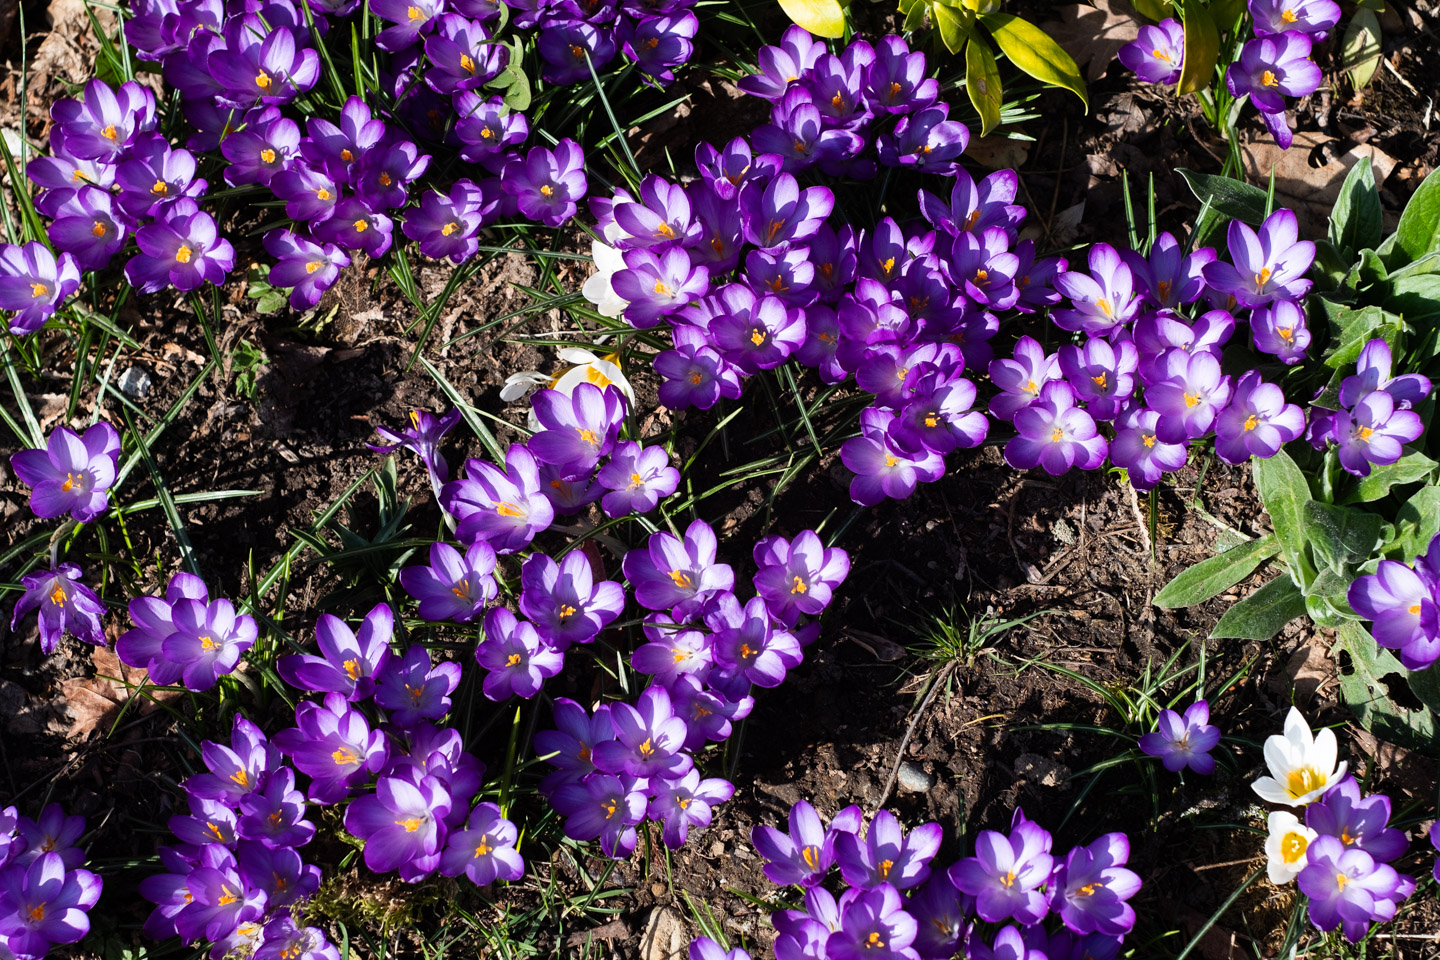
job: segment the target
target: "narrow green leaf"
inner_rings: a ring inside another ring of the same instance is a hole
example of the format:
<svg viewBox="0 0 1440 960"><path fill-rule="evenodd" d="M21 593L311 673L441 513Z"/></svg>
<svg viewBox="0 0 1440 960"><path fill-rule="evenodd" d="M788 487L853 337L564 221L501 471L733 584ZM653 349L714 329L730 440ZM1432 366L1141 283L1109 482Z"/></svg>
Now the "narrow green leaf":
<svg viewBox="0 0 1440 960"><path fill-rule="evenodd" d="M1279 542L1273 534L1267 534L1192 565L1172 579L1153 599L1153 603L1163 609L1171 609L1196 605L1214 597L1245 579L1266 560L1276 555L1280 550Z"/></svg>
<svg viewBox="0 0 1440 960"><path fill-rule="evenodd" d="M1436 467L1437 463L1417 451L1411 450L1393 464L1375 467L1369 475L1358 482L1348 495L1338 501L1343 504L1373 501L1385 496L1393 486L1416 481L1428 475Z"/></svg>
<svg viewBox="0 0 1440 960"><path fill-rule="evenodd" d="M1212 80L1219 54L1220 41L1217 26L1203 0L1184 0L1182 11L1184 30L1184 49L1181 75L1176 88L1177 94L1195 93L1209 85Z"/></svg>
<svg viewBox="0 0 1440 960"><path fill-rule="evenodd" d="M1387 266L1398 267L1440 250L1440 169L1430 174L1412 196L1403 211L1395 234L1395 248L1391 255L1384 258Z"/></svg>
<svg viewBox="0 0 1440 960"><path fill-rule="evenodd" d="M1261 225L1265 217L1266 192L1257 187L1229 177L1200 173L1184 168L1176 169L1184 177L1197 199L1203 203L1208 202L1213 210L1231 219L1237 219L1253 226Z"/></svg>
<svg viewBox="0 0 1440 960"><path fill-rule="evenodd" d="M1307 542L1306 505L1311 499L1309 487L1302 472L1285 450L1281 449L1273 458L1255 460L1253 471L1254 479L1263 504L1270 517L1287 562L1293 572L1303 569L1303 559Z"/></svg>
<svg viewBox="0 0 1440 960"><path fill-rule="evenodd" d="M986 136L1000 123L1002 99L1001 79L995 57L989 46L980 34L973 34L966 47L966 89L971 101L982 121L981 137Z"/></svg>
<svg viewBox="0 0 1440 960"><path fill-rule="evenodd" d="M1222 617L1210 634L1212 639L1241 639L1266 640L1274 636L1290 621L1306 613L1305 599L1291 577L1281 574L1251 595L1233 605Z"/></svg>
<svg viewBox="0 0 1440 960"><path fill-rule="evenodd" d="M1382 207L1374 178L1371 159L1365 156L1351 168L1342 186L1329 220L1328 236L1333 245L1348 257L1354 258L1360 250L1378 245L1383 238Z"/></svg>
<svg viewBox="0 0 1440 960"><path fill-rule="evenodd" d="M987 28L1003 53L1020 69L1041 82L1069 90L1081 100L1087 112L1089 108L1087 89L1078 67L1070 56L1051 37L1034 25L1018 17L1000 12L982 14L980 20Z"/></svg>

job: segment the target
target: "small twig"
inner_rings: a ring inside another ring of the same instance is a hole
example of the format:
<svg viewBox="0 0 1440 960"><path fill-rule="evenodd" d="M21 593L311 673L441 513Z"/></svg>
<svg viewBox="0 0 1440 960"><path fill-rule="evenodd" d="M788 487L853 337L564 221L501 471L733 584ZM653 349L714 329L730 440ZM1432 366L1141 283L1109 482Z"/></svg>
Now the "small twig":
<svg viewBox="0 0 1440 960"><path fill-rule="evenodd" d="M911 721L900 743L896 758L884 789L875 808L875 813L884 807L898 776L898 771L904 759L906 748L920 720L942 685L943 681L954 666L954 661L943 666L934 676L930 689Z"/></svg>
<svg viewBox="0 0 1440 960"><path fill-rule="evenodd" d="M1254 856L1221 863L1210 864L1192 867L1195 872L1237 866L1247 864L1252 862L1256 859Z"/></svg>
<svg viewBox="0 0 1440 960"><path fill-rule="evenodd" d="M1153 557L1154 547L1149 534L1148 523L1140 508L1137 489L1131 484L1127 483L1128 501L1139 528L1141 539L1145 553Z"/></svg>

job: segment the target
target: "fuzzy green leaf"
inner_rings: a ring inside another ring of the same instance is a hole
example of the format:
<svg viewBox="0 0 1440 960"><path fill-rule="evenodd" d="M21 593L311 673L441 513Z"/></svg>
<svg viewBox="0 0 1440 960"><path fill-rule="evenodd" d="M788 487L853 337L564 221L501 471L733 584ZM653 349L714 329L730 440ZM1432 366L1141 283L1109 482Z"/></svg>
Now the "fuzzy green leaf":
<svg viewBox="0 0 1440 960"><path fill-rule="evenodd" d="M1342 186L1329 220L1328 236L1333 245L1353 260L1360 250L1378 245L1383 238L1382 207L1375 181L1370 157L1364 157L1351 168Z"/></svg>
<svg viewBox="0 0 1440 960"><path fill-rule="evenodd" d="M1266 560L1280 552L1280 544L1272 533L1256 539L1249 541L1192 565L1172 579L1153 599L1154 605L1167 609L1193 606L1210 599L1245 579Z"/></svg>
<svg viewBox="0 0 1440 960"><path fill-rule="evenodd" d="M1353 490L1339 502L1345 504L1373 501L1385 496L1393 486L1416 481L1430 474L1436 466L1436 462L1417 451L1410 450L1395 463L1385 466L1374 467L1369 475L1358 482Z"/></svg>
<svg viewBox="0 0 1440 960"><path fill-rule="evenodd" d="M1430 174L1412 196L1403 211L1395 235L1395 248L1391 255L1386 257L1387 266L1397 267L1419 259L1429 253L1440 252L1440 169Z"/></svg>
<svg viewBox="0 0 1440 960"><path fill-rule="evenodd" d="M1379 515L1348 507L1307 500L1302 507L1307 534L1318 562L1323 561L1336 573L1342 572L1347 564L1361 563L1370 557L1380 540L1385 521ZM1318 587L1310 592L1320 592Z"/></svg>
<svg viewBox="0 0 1440 960"><path fill-rule="evenodd" d="M1255 460L1253 471L1254 479L1263 504L1270 517L1277 538L1292 572L1300 572L1305 566L1304 558L1307 542L1306 504L1311 501L1310 490L1303 473L1285 450L1281 449L1273 458Z"/></svg>
<svg viewBox="0 0 1440 960"><path fill-rule="evenodd" d="M1233 605L1222 617L1209 636L1216 639L1240 639L1267 640L1275 635L1290 621L1306 614L1305 599L1291 577L1281 574L1251 595Z"/></svg>

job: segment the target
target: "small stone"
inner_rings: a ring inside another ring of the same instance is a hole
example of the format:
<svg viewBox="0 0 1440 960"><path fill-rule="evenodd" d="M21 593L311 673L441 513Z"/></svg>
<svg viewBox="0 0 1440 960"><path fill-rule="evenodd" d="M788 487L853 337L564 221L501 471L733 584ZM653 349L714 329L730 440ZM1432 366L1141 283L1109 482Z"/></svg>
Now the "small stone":
<svg viewBox="0 0 1440 960"><path fill-rule="evenodd" d="M909 762L902 762L898 770L897 783L902 791L913 793L922 793L931 789L934 784L934 777L919 767Z"/></svg>
<svg viewBox="0 0 1440 960"><path fill-rule="evenodd" d="M723 856L725 849L724 842L717 840L709 847L709 857L716 858Z"/></svg>
<svg viewBox="0 0 1440 960"><path fill-rule="evenodd" d="M119 387L123 393L133 399L143 399L150 391L152 384L151 376L142 368L138 366L130 366L121 376L118 382Z"/></svg>

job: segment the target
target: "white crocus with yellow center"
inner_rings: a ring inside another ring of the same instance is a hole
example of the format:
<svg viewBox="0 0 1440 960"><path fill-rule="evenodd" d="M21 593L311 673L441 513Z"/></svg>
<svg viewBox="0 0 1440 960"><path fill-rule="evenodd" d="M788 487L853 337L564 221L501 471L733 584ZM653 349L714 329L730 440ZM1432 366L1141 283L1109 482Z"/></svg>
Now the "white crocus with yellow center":
<svg viewBox="0 0 1440 960"><path fill-rule="evenodd" d="M636 400L633 389L619 365L619 355L614 353L601 357L588 350L576 347L569 347L558 350L558 358L568 365L554 376L536 371L523 371L509 375L499 395L506 402L516 401L535 388L551 388L569 397L580 383L588 382L602 389L612 385L623 394L631 408L635 408ZM531 411L530 428L537 431L542 427Z"/></svg>
<svg viewBox="0 0 1440 960"><path fill-rule="evenodd" d="M1267 823L1269 832L1265 845L1268 877L1273 884L1282 885L1292 882L1307 863L1306 855L1309 845L1317 836L1316 831L1312 830L1293 814L1287 811L1277 811L1269 814Z"/></svg>
<svg viewBox="0 0 1440 960"><path fill-rule="evenodd" d="M615 292L612 283L614 273L627 269L621 251L595 239L592 243L592 258L596 271L587 279L582 288L582 294L593 304L601 315L612 318L619 318L629 303Z"/></svg>
<svg viewBox="0 0 1440 960"><path fill-rule="evenodd" d="M1337 740L1332 730L1325 729L1315 736L1298 710L1292 707L1285 721L1283 736L1269 736L1264 745L1264 756L1271 775L1257 780L1251 787L1265 801L1294 807L1303 807L1318 799L1345 775L1347 763L1337 763Z"/></svg>

